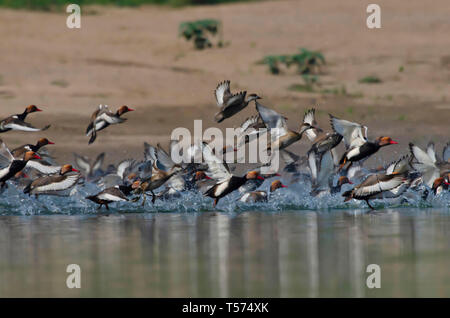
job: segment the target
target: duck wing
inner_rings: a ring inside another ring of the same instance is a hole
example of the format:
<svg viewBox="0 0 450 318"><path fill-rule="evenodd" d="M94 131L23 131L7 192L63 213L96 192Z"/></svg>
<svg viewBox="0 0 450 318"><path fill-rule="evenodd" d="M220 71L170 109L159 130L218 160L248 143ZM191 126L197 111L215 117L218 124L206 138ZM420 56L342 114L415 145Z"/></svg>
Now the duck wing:
<svg viewBox="0 0 450 318"><path fill-rule="evenodd" d="M228 101L232 96L230 89L230 82L231 81L227 80L220 83L219 83L214 92L217 104L220 107L222 107L228 103Z"/></svg>
<svg viewBox="0 0 450 318"><path fill-rule="evenodd" d="M27 168L32 168L38 171L43 174L49 175L58 173L61 169L61 166L56 165L52 165L47 162L44 160L36 160L32 159L34 160L29 160L26 165Z"/></svg>
<svg viewBox="0 0 450 318"><path fill-rule="evenodd" d="M426 150L427 154L434 163L436 163L437 159L435 150L435 146L434 142L429 142L429 143Z"/></svg>
<svg viewBox="0 0 450 318"><path fill-rule="evenodd" d="M446 144L443 149L442 158L444 162L450 162L450 142Z"/></svg>
<svg viewBox="0 0 450 318"><path fill-rule="evenodd" d="M232 176L227 165L222 161L214 155L210 147L205 143L203 143L202 154L203 152L203 157L205 161L208 166L207 175L212 178L216 180L220 183L227 180L231 178Z"/></svg>
<svg viewBox="0 0 450 318"><path fill-rule="evenodd" d="M75 161L76 166L81 170L87 175L91 173L91 169L90 160L87 158L81 155L74 153Z"/></svg>
<svg viewBox="0 0 450 318"><path fill-rule="evenodd" d="M5 143L0 139L0 164L2 167L7 166L15 159L8 148L7 147Z"/></svg>
<svg viewBox="0 0 450 318"><path fill-rule="evenodd" d="M434 180L439 177L440 173L439 174L439 169L435 164L434 160L428 154L428 153L424 151L417 146L412 143L409 143L410 150L412 156L411 165L413 168L421 173L423 182L428 186L432 187Z"/></svg>
<svg viewBox="0 0 450 318"><path fill-rule="evenodd" d="M39 178L33 181L31 185L32 191L34 190L38 192L49 192L60 191L68 189L74 186L78 181L80 177L80 173L68 173L63 176L48 176Z"/></svg>
<svg viewBox="0 0 450 318"><path fill-rule="evenodd" d="M371 175L359 185L354 189L354 193L355 197L364 197L373 196L383 192L392 190L400 186L406 181L404 175L400 174L393 174L389 175L383 174L375 174Z"/></svg>
<svg viewBox="0 0 450 318"><path fill-rule="evenodd" d="M313 108L308 110L307 110L304 115L303 122L308 124L311 126L315 126L316 128L309 129L305 131L305 133L307 137L311 142L315 141L317 137L323 130L318 127L315 118L315 109Z"/></svg>
<svg viewBox="0 0 450 318"><path fill-rule="evenodd" d="M104 161L105 154L104 152L100 154L99 154L94 162L94 164L92 166L92 171L94 172L98 170L99 170L102 165Z"/></svg>
<svg viewBox="0 0 450 318"><path fill-rule="evenodd" d="M343 136L345 144L347 149L361 146L367 142L367 127L360 124L337 118L330 114L329 113L331 125L334 131L339 134Z"/></svg>
<svg viewBox="0 0 450 318"><path fill-rule="evenodd" d="M276 138L286 135L288 131L287 123L286 122L286 118L275 111L269 108L264 106L256 101L255 100L256 108L261 118L268 129L271 129L271 134Z"/></svg>

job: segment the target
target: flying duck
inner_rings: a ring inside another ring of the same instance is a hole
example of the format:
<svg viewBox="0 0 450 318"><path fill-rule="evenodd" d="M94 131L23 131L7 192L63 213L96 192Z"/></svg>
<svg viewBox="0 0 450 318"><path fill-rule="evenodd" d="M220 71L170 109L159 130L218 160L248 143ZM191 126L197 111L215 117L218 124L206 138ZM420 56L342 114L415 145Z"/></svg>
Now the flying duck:
<svg viewBox="0 0 450 318"><path fill-rule="evenodd" d="M271 140L268 146L267 150L281 150L300 140L303 134L309 129L313 128L309 123L305 122L301 124L299 132L294 131L289 129L286 122L287 118L282 116L275 111L264 106L257 102L255 102L257 111L258 111L259 115L269 131L271 135Z"/></svg>
<svg viewBox="0 0 450 318"><path fill-rule="evenodd" d="M218 108L220 106L220 110L215 116L215 122L219 123L226 119L231 117L243 109L253 100L261 99L262 98L255 94L251 94L246 97L246 91L240 92L236 94L232 94L230 90L230 81L228 80L218 84L218 85L214 92Z"/></svg>
<svg viewBox="0 0 450 318"><path fill-rule="evenodd" d="M434 147L434 143L430 142L427 147L427 151L424 151L417 146L412 143L409 143L409 146L412 157L411 166L421 174L421 178L423 183L429 187L432 188L435 180L441 177L450 172L450 151L448 151L448 144L444 147L443 154L443 159L442 161L437 158Z"/></svg>
<svg viewBox="0 0 450 318"><path fill-rule="evenodd" d="M12 115L0 121L0 133L6 132L11 130L26 131L30 132L41 131L48 129L51 125L48 125L43 128L36 128L30 124L24 121L28 114L42 110L38 108L34 105L27 106L23 113L19 114Z"/></svg>
<svg viewBox="0 0 450 318"><path fill-rule="evenodd" d="M344 203L352 199L361 200L365 200L371 210L375 209L370 205L369 200L373 199L390 198L394 198L399 196L409 188L409 180L404 173L394 173L392 174L373 174L368 176L363 182L352 189L352 190L344 192L342 196L345 197Z"/></svg>
<svg viewBox="0 0 450 318"><path fill-rule="evenodd" d="M246 193L239 199L239 201L248 203L263 202L267 202L269 196L267 192L265 191L254 191ZM282 184L280 180L276 180L271 183L270 189L270 193L272 193L278 189L279 188L286 188L287 186Z"/></svg>
<svg viewBox="0 0 450 318"><path fill-rule="evenodd" d="M314 128L306 130L305 133L308 138L313 144L308 152L314 152L318 160L320 160L321 155L327 151L331 150L333 155L333 159L337 160L337 154L334 149L341 141L343 137L339 134L335 132L324 132L317 124L315 117L315 109L313 108L305 112L303 123L304 122L309 124Z"/></svg>
<svg viewBox="0 0 450 318"><path fill-rule="evenodd" d="M367 158L378 151L382 147L399 143L388 137L379 137L374 141L369 141L367 138L367 127L360 124L337 118L330 114L331 125L335 133L342 135L346 146L347 150L342 156L339 162L340 164L339 171L349 162L347 169L353 164L353 162L359 161Z"/></svg>
<svg viewBox="0 0 450 318"><path fill-rule="evenodd" d="M122 123L127 119L120 116L134 110L125 105L121 106L116 113L110 111L107 105L99 105L98 109L91 115L91 121L86 130L86 136L90 136L88 144L92 144L96 138L97 132L106 128L110 125Z"/></svg>
<svg viewBox="0 0 450 318"><path fill-rule="evenodd" d="M73 153L75 160L75 164L78 169L82 172L85 177L90 178L97 176L101 171L101 167L104 161L105 156L105 152L99 154L93 162L88 158L84 156L74 153Z"/></svg>
<svg viewBox="0 0 450 318"><path fill-rule="evenodd" d="M54 144L55 143L50 141L46 138L40 138L35 145L30 144L26 144L16 148L11 151L11 154L15 157L22 157L25 152L30 151L38 152L39 151L41 147L48 145Z"/></svg>
<svg viewBox="0 0 450 318"><path fill-rule="evenodd" d="M6 181L15 176L16 174L24 169L28 161L33 158L40 159L40 158L35 152L31 151L26 152L23 156L23 159L15 159L8 149L3 141L1 141L0 150L0 154L3 159L8 165L4 168L0 170L0 183L2 188L6 186Z"/></svg>
<svg viewBox="0 0 450 318"><path fill-rule="evenodd" d="M264 178L260 176L258 171L251 171L241 177L237 176L231 174L227 166L213 154L211 149L208 145L204 143L202 148L204 159L208 166L207 175L217 181L216 183L203 194L214 199L213 207L215 207L221 198L227 195L237 189L249 180L255 179L259 179L263 180Z"/></svg>
<svg viewBox="0 0 450 318"><path fill-rule="evenodd" d="M65 192L75 186L78 182L81 176L78 170L73 168L71 164L64 164L61 168L59 173L47 176L44 176L36 179L24 189L24 193L28 193L30 195L34 194L37 198L39 194L40 195L64 195Z"/></svg>
<svg viewBox="0 0 450 318"><path fill-rule="evenodd" d="M116 186L111 187L110 187L96 194L97 195L87 196L86 198L98 204L99 204L98 210L99 209L104 205L108 211L109 209L108 203L123 201L128 201L128 199L117 184Z"/></svg>

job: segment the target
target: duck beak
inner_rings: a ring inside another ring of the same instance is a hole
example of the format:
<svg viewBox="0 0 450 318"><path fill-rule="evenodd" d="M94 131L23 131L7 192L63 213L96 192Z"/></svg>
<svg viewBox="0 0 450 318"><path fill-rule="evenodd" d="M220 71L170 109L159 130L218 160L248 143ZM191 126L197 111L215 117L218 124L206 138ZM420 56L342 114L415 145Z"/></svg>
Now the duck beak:
<svg viewBox="0 0 450 318"><path fill-rule="evenodd" d="M275 176L281 177L281 174L277 173L276 172Z"/></svg>
<svg viewBox="0 0 450 318"><path fill-rule="evenodd" d="M205 174L205 179L209 180L213 179L212 178L206 175Z"/></svg>
<svg viewBox="0 0 450 318"><path fill-rule="evenodd" d="M257 178L257 179L261 180L265 180L262 176L258 175Z"/></svg>
<svg viewBox="0 0 450 318"><path fill-rule="evenodd" d="M391 139L390 144L397 144L399 143L393 140L392 141Z"/></svg>
<svg viewBox="0 0 450 318"><path fill-rule="evenodd" d="M348 182L349 184L353 184L354 183L349 180Z"/></svg>
<svg viewBox="0 0 450 318"><path fill-rule="evenodd" d="M39 155L35 154L33 155L33 159L41 159L41 157Z"/></svg>
<svg viewBox="0 0 450 318"><path fill-rule="evenodd" d="M77 172L78 172L80 171L74 168L72 168L72 171Z"/></svg>
<svg viewBox="0 0 450 318"><path fill-rule="evenodd" d="M134 109L128 108L128 111L136 111Z"/></svg>
<svg viewBox="0 0 450 318"><path fill-rule="evenodd" d="M444 181L445 184L450 186L450 183L446 181Z"/></svg>
<svg viewBox="0 0 450 318"><path fill-rule="evenodd" d="M35 111L42 111L42 110L36 107Z"/></svg>
<svg viewBox="0 0 450 318"><path fill-rule="evenodd" d="M54 142L48 141L48 144L56 144Z"/></svg>
<svg viewBox="0 0 450 318"><path fill-rule="evenodd" d="M281 187L283 188L287 188L288 186L282 184Z"/></svg>

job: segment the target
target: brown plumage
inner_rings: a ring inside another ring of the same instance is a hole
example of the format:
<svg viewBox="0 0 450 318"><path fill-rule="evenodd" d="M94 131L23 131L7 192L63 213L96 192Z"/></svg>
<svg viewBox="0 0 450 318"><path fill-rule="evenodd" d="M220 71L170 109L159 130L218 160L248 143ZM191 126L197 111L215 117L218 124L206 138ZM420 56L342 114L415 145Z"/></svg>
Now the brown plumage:
<svg viewBox="0 0 450 318"><path fill-rule="evenodd" d="M32 151L36 152L42 147L51 144L55 144L46 138L40 138L35 145L30 144L26 144L16 148L11 151L12 155L17 158L18 157L23 156L24 153L28 151Z"/></svg>
<svg viewBox="0 0 450 318"><path fill-rule="evenodd" d="M40 177L35 180L28 186L24 189L24 193L35 194L36 196L44 194L51 195L59 195L66 190L71 188L76 185L78 181L81 176L78 170L74 169L71 164L67 164L62 166L59 173L52 175Z"/></svg>

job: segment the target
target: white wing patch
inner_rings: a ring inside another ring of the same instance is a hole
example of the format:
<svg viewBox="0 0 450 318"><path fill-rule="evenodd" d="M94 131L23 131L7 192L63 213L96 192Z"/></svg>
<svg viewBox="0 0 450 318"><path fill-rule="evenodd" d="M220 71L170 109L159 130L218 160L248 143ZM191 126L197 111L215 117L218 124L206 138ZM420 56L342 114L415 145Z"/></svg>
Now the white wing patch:
<svg viewBox="0 0 450 318"><path fill-rule="evenodd" d="M215 91L215 95L218 107L222 107L224 103L224 97L225 93L230 91L230 83L229 81L225 81L218 86Z"/></svg>
<svg viewBox="0 0 450 318"><path fill-rule="evenodd" d="M45 165L37 161L33 160L29 160L26 165L26 167L35 169L44 174L54 174L59 172L61 168L61 166L57 166Z"/></svg>
<svg viewBox="0 0 450 318"><path fill-rule="evenodd" d="M101 193L103 194L99 194L98 197L99 199L109 201L115 202L120 201L127 201L126 199L119 197L109 193Z"/></svg>
<svg viewBox="0 0 450 318"><path fill-rule="evenodd" d="M42 185L37 187L32 191L35 192L56 191L66 190L74 186L77 182L79 178L79 174L75 174L71 175L67 175L65 179L60 182L47 184L48 185Z"/></svg>

